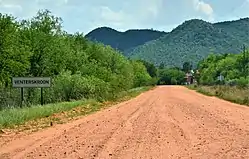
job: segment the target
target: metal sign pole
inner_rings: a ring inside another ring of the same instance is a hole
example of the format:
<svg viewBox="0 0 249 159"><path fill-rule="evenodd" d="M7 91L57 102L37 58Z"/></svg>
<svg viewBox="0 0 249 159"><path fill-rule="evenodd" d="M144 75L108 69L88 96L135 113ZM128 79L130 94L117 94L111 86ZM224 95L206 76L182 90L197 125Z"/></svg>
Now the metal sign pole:
<svg viewBox="0 0 249 159"><path fill-rule="evenodd" d="M43 102L43 88L41 88L41 105L45 104Z"/></svg>
<svg viewBox="0 0 249 159"><path fill-rule="evenodd" d="M41 88L41 105L44 105L43 88L47 88L51 87L51 78L49 77L12 77L12 87L17 88L21 88L21 107L23 106L24 98L23 88Z"/></svg>
<svg viewBox="0 0 249 159"><path fill-rule="evenodd" d="M24 101L24 90L23 89L25 88L21 87L21 108L22 108Z"/></svg>

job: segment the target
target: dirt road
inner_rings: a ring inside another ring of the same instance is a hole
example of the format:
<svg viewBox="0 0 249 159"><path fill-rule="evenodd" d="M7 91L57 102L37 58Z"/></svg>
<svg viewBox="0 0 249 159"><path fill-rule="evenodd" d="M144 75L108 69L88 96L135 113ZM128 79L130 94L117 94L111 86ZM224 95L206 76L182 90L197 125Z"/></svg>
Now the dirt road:
<svg viewBox="0 0 249 159"><path fill-rule="evenodd" d="M10 158L13 159L27 159L31 158L38 159L42 158L55 159L60 159L64 158L73 159L92 159L96 158L101 159L165 159L169 158L176 159L180 158L189 159L240 159L249 159L249 108L245 106L241 106L224 101L213 97L209 97L199 94L180 86L162 86L142 94L136 98L88 116L68 124L58 125L47 129L4 144L0 148L0 159Z"/></svg>

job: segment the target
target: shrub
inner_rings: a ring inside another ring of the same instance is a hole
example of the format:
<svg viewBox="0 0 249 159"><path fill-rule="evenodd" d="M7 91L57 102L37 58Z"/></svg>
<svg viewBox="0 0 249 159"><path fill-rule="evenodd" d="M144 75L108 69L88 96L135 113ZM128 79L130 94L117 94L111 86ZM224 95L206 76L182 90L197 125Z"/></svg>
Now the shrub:
<svg viewBox="0 0 249 159"><path fill-rule="evenodd" d="M236 82L239 88L244 88L248 86L249 86L249 78L245 79L247 78L242 77L238 79L236 79Z"/></svg>

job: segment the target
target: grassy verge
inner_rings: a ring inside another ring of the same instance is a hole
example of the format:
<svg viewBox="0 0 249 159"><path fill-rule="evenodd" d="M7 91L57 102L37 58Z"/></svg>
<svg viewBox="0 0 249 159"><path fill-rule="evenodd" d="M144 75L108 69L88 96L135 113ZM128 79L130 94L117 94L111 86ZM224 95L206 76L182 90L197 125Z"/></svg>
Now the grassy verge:
<svg viewBox="0 0 249 159"><path fill-rule="evenodd" d="M74 119L80 116L88 114L99 110L103 108L108 107L112 105L132 98L147 90L151 89L153 87L142 87L123 92L121 92L116 100L105 102L98 102L95 100L76 101L72 102L67 102L54 104L50 104L42 106L34 106L30 107L20 108L7 109L0 111L0 129L12 128L20 129L24 130L29 129L36 127L39 129L44 127L51 126L55 123L59 124L67 122L69 120Z"/></svg>
<svg viewBox="0 0 249 159"><path fill-rule="evenodd" d="M210 96L216 96L222 99L233 102L239 104L248 105L249 107L249 89L247 88L242 89L237 87L225 86L197 86L191 85L186 87L195 90L200 93Z"/></svg>

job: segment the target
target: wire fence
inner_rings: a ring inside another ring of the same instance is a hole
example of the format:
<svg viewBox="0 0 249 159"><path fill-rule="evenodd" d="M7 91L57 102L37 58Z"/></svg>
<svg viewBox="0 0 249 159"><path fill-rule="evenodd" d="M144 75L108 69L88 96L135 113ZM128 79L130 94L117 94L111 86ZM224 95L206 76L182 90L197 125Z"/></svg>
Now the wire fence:
<svg viewBox="0 0 249 159"><path fill-rule="evenodd" d="M5 108L9 108L25 106L35 105L39 105L41 102L41 92L40 88L24 88L23 95L23 100L22 102L21 93L21 88L13 88L9 87L11 88L0 88L0 110L1 110ZM46 97L44 102L50 103L52 101L48 101L48 98L47 100ZM44 92L45 96L46 95L45 93L47 92Z"/></svg>

